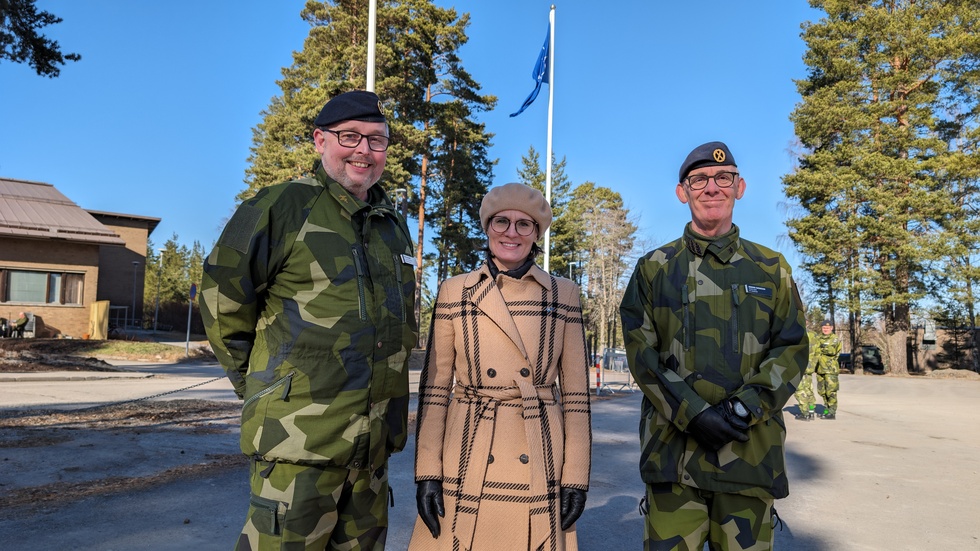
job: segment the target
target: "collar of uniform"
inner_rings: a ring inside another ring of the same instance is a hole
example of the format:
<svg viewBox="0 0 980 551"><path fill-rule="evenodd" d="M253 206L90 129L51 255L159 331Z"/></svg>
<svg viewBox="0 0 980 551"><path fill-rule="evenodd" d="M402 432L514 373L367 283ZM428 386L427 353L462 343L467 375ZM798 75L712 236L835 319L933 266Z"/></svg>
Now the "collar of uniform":
<svg viewBox="0 0 980 551"><path fill-rule="evenodd" d="M464 280L464 287L473 287L480 283L483 279L492 279L493 277L489 268L485 262L480 268L474 271L467 273ZM550 287L551 276L545 273L537 264L533 264L526 274L521 279L533 278L539 284L546 289Z"/></svg>
<svg viewBox="0 0 980 551"><path fill-rule="evenodd" d="M684 237L685 246L694 254L702 258L708 251L719 260L724 263L729 262L738 248L739 232L738 227L733 224L731 230L724 235L712 238L701 235L692 230L690 222L685 226Z"/></svg>
<svg viewBox="0 0 980 551"><path fill-rule="evenodd" d="M382 207L393 210L393 205L378 183L372 185L368 190L367 202L361 200L352 194L339 183L332 179L325 171L321 163L317 161L315 174L317 180L321 183L340 205L352 215L365 209Z"/></svg>

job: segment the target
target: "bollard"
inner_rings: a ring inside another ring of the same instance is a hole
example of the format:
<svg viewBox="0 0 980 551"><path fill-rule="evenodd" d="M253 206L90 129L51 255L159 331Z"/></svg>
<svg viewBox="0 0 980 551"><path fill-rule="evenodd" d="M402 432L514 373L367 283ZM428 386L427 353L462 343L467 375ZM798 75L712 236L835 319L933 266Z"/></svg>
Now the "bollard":
<svg viewBox="0 0 980 551"><path fill-rule="evenodd" d="M596 395L599 396L601 389L601 384L602 372L601 363L597 362L595 366L596 368Z"/></svg>

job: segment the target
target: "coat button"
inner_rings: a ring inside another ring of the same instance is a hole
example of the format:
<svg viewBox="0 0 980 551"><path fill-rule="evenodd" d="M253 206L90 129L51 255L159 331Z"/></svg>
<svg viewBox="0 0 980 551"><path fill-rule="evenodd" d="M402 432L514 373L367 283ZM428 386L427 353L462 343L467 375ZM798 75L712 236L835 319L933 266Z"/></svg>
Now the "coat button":
<svg viewBox="0 0 980 551"><path fill-rule="evenodd" d="M520 462L524 464L527 464L529 460L527 455L526 454L522 454L519 459L520 459Z"/></svg>
<svg viewBox="0 0 980 551"><path fill-rule="evenodd" d="M494 458L492 454L488 456L488 464L490 464L494 462Z"/></svg>
<svg viewBox="0 0 980 551"><path fill-rule="evenodd" d="M360 469L361 467L362 466L360 461L359 461L356 460L351 463L351 467L354 469Z"/></svg>
<svg viewBox="0 0 980 551"><path fill-rule="evenodd" d="M496 372L495 369L491 368L489 370L488 368L487 375L491 378L492 378L496 376Z"/></svg>
<svg viewBox="0 0 980 551"><path fill-rule="evenodd" d="M528 377L530 374L530 372L528 368L522 368L520 371L520 375L524 377Z"/></svg>

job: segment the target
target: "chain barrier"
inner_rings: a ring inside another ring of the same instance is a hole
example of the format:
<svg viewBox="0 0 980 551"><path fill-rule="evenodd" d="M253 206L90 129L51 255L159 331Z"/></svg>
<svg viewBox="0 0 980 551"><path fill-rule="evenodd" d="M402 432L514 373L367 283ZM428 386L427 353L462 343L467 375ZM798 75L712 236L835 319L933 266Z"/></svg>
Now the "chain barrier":
<svg viewBox="0 0 980 551"><path fill-rule="evenodd" d="M89 407L65 411L69 413L75 413L95 410L115 406L149 400L160 397L185 391L190 389L208 384L226 378L222 375L217 377L179 389L163 392L149 396L116 402L107 403Z"/></svg>

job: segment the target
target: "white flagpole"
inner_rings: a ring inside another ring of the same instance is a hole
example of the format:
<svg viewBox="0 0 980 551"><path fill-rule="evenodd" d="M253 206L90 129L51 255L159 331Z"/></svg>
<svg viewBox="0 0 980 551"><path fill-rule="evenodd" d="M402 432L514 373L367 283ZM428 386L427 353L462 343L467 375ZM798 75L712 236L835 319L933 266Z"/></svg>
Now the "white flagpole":
<svg viewBox="0 0 980 551"><path fill-rule="evenodd" d="M376 0L370 0L369 5L368 40L366 79L366 90L373 92L375 88L375 53L376 31Z"/></svg>
<svg viewBox="0 0 980 551"><path fill-rule="evenodd" d="M549 75L549 98L547 132L546 159L546 199L550 206L551 202L552 170L552 134L553 112L554 88L555 17L555 13L556 7L552 3L549 17L551 30L550 35L548 69ZM545 232L544 257L544 271L550 273L550 228Z"/></svg>

